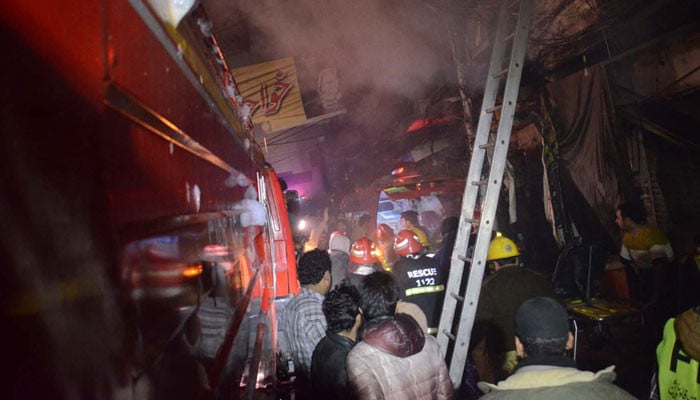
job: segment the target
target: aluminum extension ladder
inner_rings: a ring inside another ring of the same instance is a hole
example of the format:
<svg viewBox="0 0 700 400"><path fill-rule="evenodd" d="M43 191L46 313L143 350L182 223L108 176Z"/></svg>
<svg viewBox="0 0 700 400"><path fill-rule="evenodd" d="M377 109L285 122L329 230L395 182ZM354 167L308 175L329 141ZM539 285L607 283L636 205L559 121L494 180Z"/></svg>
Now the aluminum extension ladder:
<svg viewBox="0 0 700 400"><path fill-rule="evenodd" d="M501 7L475 139L463 197L457 237L451 259L451 267L437 337L442 354L450 361L449 369L450 377L455 388L461 385L483 276L507 155L522 72L534 0L503 0ZM474 251L471 259L466 258L472 222L479 225ZM471 264L465 294L460 293L465 263ZM499 109L501 113L495 138L490 131L494 113ZM453 334L452 329L458 302L462 303L457 332ZM483 198L481 209L481 217L478 221L473 218L478 198ZM504 70L505 54L510 47L509 67ZM495 105L502 87L502 104ZM508 33L508 26L516 26L514 33ZM487 152L491 161L486 160Z"/></svg>

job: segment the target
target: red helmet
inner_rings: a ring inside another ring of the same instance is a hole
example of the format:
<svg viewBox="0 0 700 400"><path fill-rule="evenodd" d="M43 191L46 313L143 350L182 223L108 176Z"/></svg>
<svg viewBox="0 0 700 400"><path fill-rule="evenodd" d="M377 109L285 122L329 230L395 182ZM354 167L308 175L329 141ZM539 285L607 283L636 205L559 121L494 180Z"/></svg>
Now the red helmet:
<svg viewBox="0 0 700 400"><path fill-rule="evenodd" d="M394 237L394 232L392 228L388 225L383 223L377 226L376 233L377 239L381 242L389 242L393 241Z"/></svg>
<svg viewBox="0 0 700 400"><path fill-rule="evenodd" d="M394 249L397 254L401 256L405 256L416 253L420 252L423 248L417 235L413 231L409 230L401 230L397 235L395 239L394 245Z"/></svg>
<svg viewBox="0 0 700 400"><path fill-rule="evenodd" d="M378 261L376 249L375 245L369 238L365 237L361 237L351 246L349 257L349 261L357 264L368 265L376 263Z"/></svg>

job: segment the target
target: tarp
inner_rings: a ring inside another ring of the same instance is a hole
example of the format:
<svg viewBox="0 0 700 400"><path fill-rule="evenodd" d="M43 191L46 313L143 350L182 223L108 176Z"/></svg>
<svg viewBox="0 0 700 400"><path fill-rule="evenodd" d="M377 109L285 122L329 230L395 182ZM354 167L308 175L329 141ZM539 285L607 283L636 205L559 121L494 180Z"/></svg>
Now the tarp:
<svg viewBox="0 0 700 400"><path fill-rule="evenodd" d="M614 222L614 211L617 205L622 199L621 180L628 176L624 153L621 148L621 144L616 142L613 133L613 106L606 74L603 66L595 66L548 85L547 89L555 104L561 125L559 136L560 167L596 214L599 220L611 235L615 229Z"/></svg>

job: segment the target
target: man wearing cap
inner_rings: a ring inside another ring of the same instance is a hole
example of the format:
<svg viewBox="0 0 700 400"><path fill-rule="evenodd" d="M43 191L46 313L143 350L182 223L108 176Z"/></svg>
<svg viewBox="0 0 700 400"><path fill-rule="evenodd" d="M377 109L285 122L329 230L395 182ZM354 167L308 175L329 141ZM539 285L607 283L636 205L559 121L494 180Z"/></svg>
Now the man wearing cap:
<svg viewBox="0 0 700 400"><path fill-rule="evenodd" d="M565 355L565 351L573 347L573 336L569 330L567 313L558 301L549 297L535 297L526 301L519 307L515 316L515 344L517 353L521 360L516 367L514 374L497 385L483 382L479 383L479 388L486 394L481 399L518 399L529 398L533 399L602 400L634 399L634 397L612 383L616 376L613 365L596 373L577 369L572 359Z"/></svg>

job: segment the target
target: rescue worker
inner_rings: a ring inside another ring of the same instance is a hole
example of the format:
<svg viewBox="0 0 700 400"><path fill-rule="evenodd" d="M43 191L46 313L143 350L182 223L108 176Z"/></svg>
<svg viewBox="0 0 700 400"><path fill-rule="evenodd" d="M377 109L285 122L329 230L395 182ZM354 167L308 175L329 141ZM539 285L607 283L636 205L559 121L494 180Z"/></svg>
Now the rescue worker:
<svg viewBox="0 0 700 400"><path fill-rule="evenodd" d="M363 278L371 273L382 270L377 256L378 252L375 243L366 237L362 237L354 242L350 249L349 260L346 273L346 279L354 286L359 289Z"/></svg>
<svg viewBox="0 0 700 400"><path fill-rule="evenodd" d="M510 374L517 363L514 339L514 323L516 311L523 302L533 297L540 296L556 298L555 292L549 280L535 271L522 266L520 260L520 251L514 242L498 232L496 237L490 243L487 255L488 267L492 270L492 274L483 282L476 313L475 324L483 325L492 329L494 334L489 337L490 363L497 371L478 371L481 377L496 375L494 383Z"/></svg>
<svg viewBox="0 0 700 400"><path fill-rule="evenodd" d="M399 258L393 267L393 273L400 291L400 300L416 303L427 316L428 328L426 333L436 335L444 298L446 284L448 276L448 270L443 270L435 259L427 256L426 248L421 244L417 235L412 230L402 230L396 235L394 249Z"/></svg>
<svg viewBox="0 0 700 400"><path fill-rule="evenodd" d="M658 369L657 375L658 385L658 399L664 400L669 399L685 399L700 398L700 305L687 310L676 317L668 320L663 331L663 338L656 349Z"/></svg>
<svg viewBox="0 0 700 400"><path fill-rule="evenodd" d="M401 213L401 223L402 229L407 230L411 230L416 234L419 239L419 243L427 249L429 249L430 245L426 232L425 228L419 225L418 217L418 213L415 211L409 210Z"/></svg>
<svg viewBox="0 0 700 400"><path fill-rule="evenodd" d="M379 252L379 259L384 269L391 272L393 263L397 260L397 256L393 248L395 236L393 230L389 225L382 223L377 226L376 234Z"/></svg>

